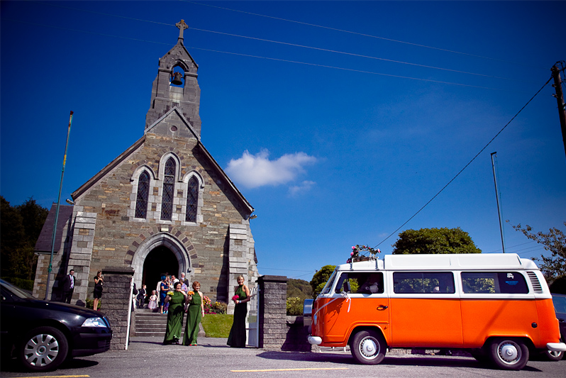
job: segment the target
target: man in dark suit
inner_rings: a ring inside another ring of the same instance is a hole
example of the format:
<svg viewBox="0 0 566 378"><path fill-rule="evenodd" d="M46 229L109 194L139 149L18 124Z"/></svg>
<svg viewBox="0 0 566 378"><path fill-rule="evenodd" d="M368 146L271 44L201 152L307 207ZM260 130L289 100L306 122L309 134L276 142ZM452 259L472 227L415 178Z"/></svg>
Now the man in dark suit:
<svg viewBox="0 0 566 378"><path fill-rule="evenodd" d="M63 301L67 303L71 303L71 301L75 285L74 269L70 269L69 274L64 277L63 282Z"/></svg>

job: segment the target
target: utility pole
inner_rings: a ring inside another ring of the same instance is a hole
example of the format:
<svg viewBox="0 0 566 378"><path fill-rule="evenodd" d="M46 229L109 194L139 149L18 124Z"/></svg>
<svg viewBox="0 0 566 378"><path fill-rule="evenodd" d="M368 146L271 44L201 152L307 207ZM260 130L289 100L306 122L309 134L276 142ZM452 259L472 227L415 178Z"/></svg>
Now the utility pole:
<svg viewBox="0 0 566 378"><path fill-rule="evenodd" d="M497 207L501 239L503 253L505 253L505 245L502 218L500 207L499 194L497 183L496 174L496 166L494 158L494 154L496 158L497 157L496 152L492 152L494 153L491 153L491 158L494 181Z"/></svg>
<svg viewBox="0 0 566 378"><path fill-rule="evenodd" d="M562 82L560 74L561 69L558 66L559 63L562 65L562 71L564 71L564 62L559 62L557 62L551 69L554 80L553 88L555 88L556 94L552 96L556 97L558 106L559 116L561 127L565 152L566 154L566 106L564 102L562 87Z"/></svg>
<svg viewBox="0 0 566 378"><path fill-rule="evenodd" d="M70 111L70 114L68 126L68 130L62 168L60 183L56 212L55 220L53 228L51 250L49 263L48 268L47 281L46 285L45 300L48 300L49 289L52 269L52 264L54 252L56 237L57 226L59 214L61 194L66 163L68 147L71 128L73 115L73 111Z"/></svg>

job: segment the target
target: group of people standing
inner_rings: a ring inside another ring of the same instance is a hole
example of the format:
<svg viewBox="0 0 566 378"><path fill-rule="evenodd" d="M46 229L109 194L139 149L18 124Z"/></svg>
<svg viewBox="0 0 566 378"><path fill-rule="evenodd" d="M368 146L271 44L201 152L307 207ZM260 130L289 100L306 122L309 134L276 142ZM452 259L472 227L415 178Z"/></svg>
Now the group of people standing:
<svg viewBox="0 0 566 378"><path fill-rule="evenodd" d="M196 346L199 327L201 320L204 315L204 306L203 295L200 291L200 283L196 280L192 285L193 290L187 291L183 291L183 285L181 281L178 281L173 284L173 289L166 292L163 300L164 304L168 304L167 316L168 314L165 338L162 344L181 344L187 346ZM182 333L182 325L185 311L187 314L187 319L184 333ZM182 334L182 342L181 341L181 334Z"/></svg>
<svg viewBox="0 0 566 378"><path fill-rule="evenodd" d="M164 303L169 305L167 312L168 317L166 331L163 344L181 344L187 346L196 346L200 323L205 314L204 307L203 295L200 290L201 284L197 281L193 282L192 286L193 290L186 292L183 288L183 282L179 281L173 284L173 290L165 292ZM239 275L237 279L238 285L232 300L235 304L234 317L233 324L230 331L227 344L232 347L238 347L243 348L246 344L246 329L245 324L247 313L247 303L251 298L249 289L244 283L244 277ZM184 311L188 314L185 329L181 339Z"/></svg>

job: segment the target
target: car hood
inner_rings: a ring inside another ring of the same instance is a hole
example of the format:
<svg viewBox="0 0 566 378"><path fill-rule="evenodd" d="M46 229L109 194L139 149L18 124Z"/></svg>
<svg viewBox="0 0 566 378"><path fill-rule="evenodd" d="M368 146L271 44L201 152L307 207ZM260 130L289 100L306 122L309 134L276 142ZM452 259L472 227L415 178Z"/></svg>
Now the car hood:
<svg viewBox="0 0 566 378"><path fill-rule="evenodd" d="M102 317L105 315L103 313L82 307L74 305L64 303L60 302L48 301L38 299L30 298L24 298L20 304L26 306L37 308L45 308L46 310L66 312L75 314L86 318L95 317Z"/></svg>

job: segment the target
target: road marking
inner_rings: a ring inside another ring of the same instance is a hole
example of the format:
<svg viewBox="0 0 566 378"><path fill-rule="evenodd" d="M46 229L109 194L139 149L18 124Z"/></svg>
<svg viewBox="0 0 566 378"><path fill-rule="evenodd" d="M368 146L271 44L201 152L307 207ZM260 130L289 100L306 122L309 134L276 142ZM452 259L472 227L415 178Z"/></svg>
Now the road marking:
<svg viewBox="0 0 566 378"><path fill-rule="evenodd" d="M53 376L39 376L21 377L24 378L88 378L91 376L89 375L69 375L55 376L51 375Z"/></svg>
<svg viewBox="0 0 566 378"><path fill-rule="evenodd" d="M307 371L328 370L347 370L350 368L289 368L287 369L269 369L247 370L231 370L231 372L276 372L295 371Z"/></svg>

